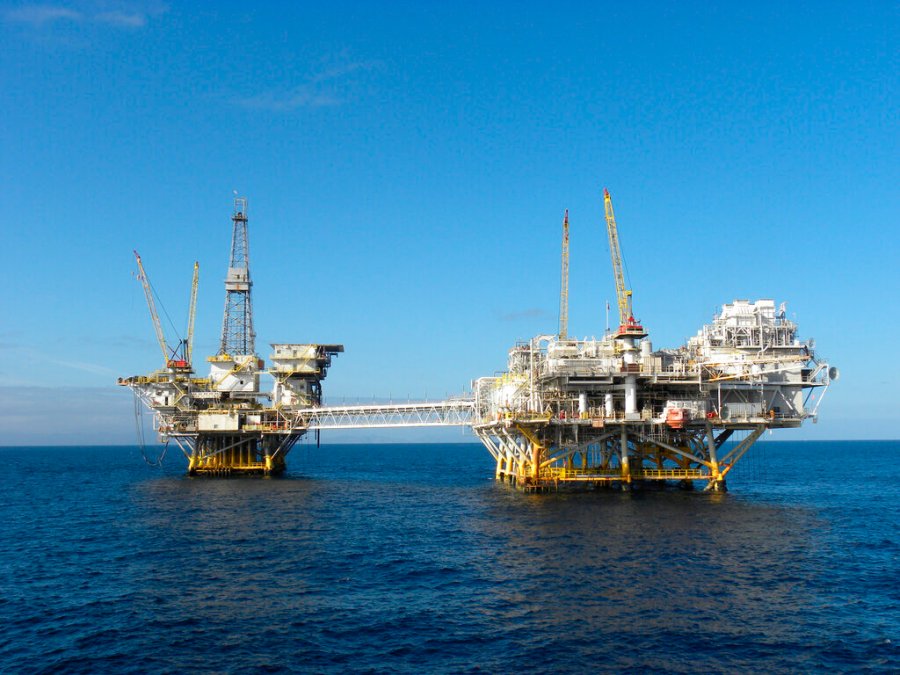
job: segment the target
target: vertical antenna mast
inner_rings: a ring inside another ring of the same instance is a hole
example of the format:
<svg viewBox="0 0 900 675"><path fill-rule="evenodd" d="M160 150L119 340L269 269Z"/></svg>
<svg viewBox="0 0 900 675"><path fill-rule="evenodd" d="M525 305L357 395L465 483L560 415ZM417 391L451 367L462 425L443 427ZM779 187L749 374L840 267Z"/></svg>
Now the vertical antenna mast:
<svg viewBox="0 0 900 675"><path fill-rule="evenodd" d="M563 225L562 253L561 286L559 316L559 339L567 339L568 317L568 288L569 266L569 239L568 216L568 211L566 208Z"/></svg>
<svg viewBox="0 0 900 675"><path fill-rule="evenodd" d="M225 282L226 296L221 343L218 354L237 355L248 355L255 354L255 335L252 322L251 295L252 282L249 271L249 244L247 224L247 198L237 197L234 199L233 232L230 262Z"/></svg>

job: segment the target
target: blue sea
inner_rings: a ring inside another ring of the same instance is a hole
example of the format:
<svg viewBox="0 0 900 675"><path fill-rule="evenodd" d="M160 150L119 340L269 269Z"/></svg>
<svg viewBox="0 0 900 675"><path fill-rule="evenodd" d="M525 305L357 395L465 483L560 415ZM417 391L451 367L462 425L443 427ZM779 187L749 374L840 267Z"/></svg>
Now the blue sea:
<svg viewBox="0 0 900 675"><path fill-rule="evenodd" d="M289 473L283 478L188 478L182 455L172 450L161 468L146 466L137 447L0 448L0 672L268 673L272 672L529 673L588 672L900 672L900 442L773 442L759 444L730 477L728 495L677 492L524 494L494 483L491 456L479 445L297 445L289 458Z"/></svg>

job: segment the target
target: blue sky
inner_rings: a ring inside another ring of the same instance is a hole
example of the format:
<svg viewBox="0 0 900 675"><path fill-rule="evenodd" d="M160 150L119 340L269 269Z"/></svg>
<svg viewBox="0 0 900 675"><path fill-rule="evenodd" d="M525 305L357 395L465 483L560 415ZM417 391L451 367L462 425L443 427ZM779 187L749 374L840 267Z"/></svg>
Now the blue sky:
<svg viewBox="0 0 900 675"><path fill-rule="evenodd" d="M86 2L0 4L0 84L4 103L0 139L0 224L3 233L0 420L3 443L131 443L135 439L130 394L113 386L116 376L150 371L160 360L130 251L138 248L166 308L183 329L193 260L201 264L196 353L215 352L221 321L233 188L250 199L251 256L258 349L267 358L269 341L345 343L325 383L327 401L442 397L504 367L506 350L517 339L556 330L558 303L560 222L567 207L571 223L570 332L582 336L603 333L605 304L614 294L602 213L602 186L612 191L636 309L656 347L677 346L732 298L775 298L843 375L824 401L820 424L772 438L896 438L900 413L891 395L900 370L892 354L898 335L898 94L900 5L893 3L429 3L278 3L259 10L242 3ZM430 438L427 432L405 432L399 439ZM386 438L359 433L346 440Z"/></svg>

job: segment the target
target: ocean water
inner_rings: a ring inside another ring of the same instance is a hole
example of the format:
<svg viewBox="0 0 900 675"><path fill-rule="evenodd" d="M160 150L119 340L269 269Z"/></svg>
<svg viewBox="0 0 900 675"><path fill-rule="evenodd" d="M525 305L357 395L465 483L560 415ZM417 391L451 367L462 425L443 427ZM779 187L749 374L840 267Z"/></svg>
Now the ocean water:
<svg viewBox="0 0 900 675"><path fill-rule="evenodd" d="M134 447L0 448L0 672L405 672L823 672L900 672L900 442L760 443L730 478L728 495L670 492L525 495L492 482L492 459L479 445L297 445L284 478L190 479L182 457L172 452L162 468L147 467Z"/></svg>

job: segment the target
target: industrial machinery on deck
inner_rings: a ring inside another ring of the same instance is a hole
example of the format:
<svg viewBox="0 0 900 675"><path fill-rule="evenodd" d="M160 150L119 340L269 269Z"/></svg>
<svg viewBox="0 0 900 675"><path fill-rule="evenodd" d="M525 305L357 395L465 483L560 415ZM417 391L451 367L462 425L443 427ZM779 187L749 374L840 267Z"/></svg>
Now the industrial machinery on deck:
<svg viewBox="0 0 900 675"><path fill-rule="evenodd" d="M721 312L682 347L654 351L644 328L633 316L632 293L625 283L616 222L609 192L604 190L604 203L620 321L618 328L601 339L574 339L567 337L568 269L568 213L564 222L560 327L558 335L539 335L510 349L507 371L498 376L480 378L473 383L475 401L472 428L496 461L496 478L529 489L544 489L564 483L628 488L651 481L676 482L687 489L699 481L706 490L725 491L727 475L766 429L797 427L806 419L815 417L824 392L839 373L815 355L812 341L800 341L795 323L785 318L784 304L777 312L773 300L738 300L723 306Z"/></svg>
<svg viewBox="0 0 900 675"><path fill-rule="evenodd" d="M815 354L813 342L799 339L797 326L773 300L734 300L682 347L654 351L644 326L634 317L632 290L627 286L611 195L604 189L604 205L620 325L600 339L576 339L568 335L569 212L563 220L559 331L516 344L509 352L507 371L472 382L472 395L434 402L323 406L321 385L333 356L344 351L341 345L275 343L268 370L256 353L252 317L246 199L235 199L231 259L226 280L226 299L220 347L205 378L195 377L191 361L197 266L193 280L188 336L172 351L165 342L147 276L137 253L138 268L165 365L149 375L119 379L152 411L161 439L174 441L187 457L191 474L279 473L292 446L310 430L432 426L470 426L494 458L496 478L527 490L542 490L563 485L631 489L639 485L675 483L686 489L700 483L706 491L725 491L727 475L767 429L799 427L806 418L815 420L822 397L839 372ZM272 388L262 391L260 375L271 376Z"/></svg>
<svg viewBox="0 0 900 675"><path fill-rule="evenodd" d="M271 367L266 370L264 361L256 354L252 315L247 206L247 199L237 197L234 203L231 256L225 283L226 297L219 353L208 358L210 369L208 377L196 377L191 360L198 266L194 268L187 336L175 350L168 349L156 309L152 290L140 257L135 253L155 332L164 356L163 368L147 375L119 378L118 384L132 389L135 394L154 414L154 424L162 440L175 442L187 458L190 474L279 473L285 469L285 459L296 442L308 432L308 424L296 412L320 405L322 397L321 385L333 356L344 351L342 345L278 343L272 345ZM261 377L264 373L272 378L271 390L261 390Z"/></svg>

